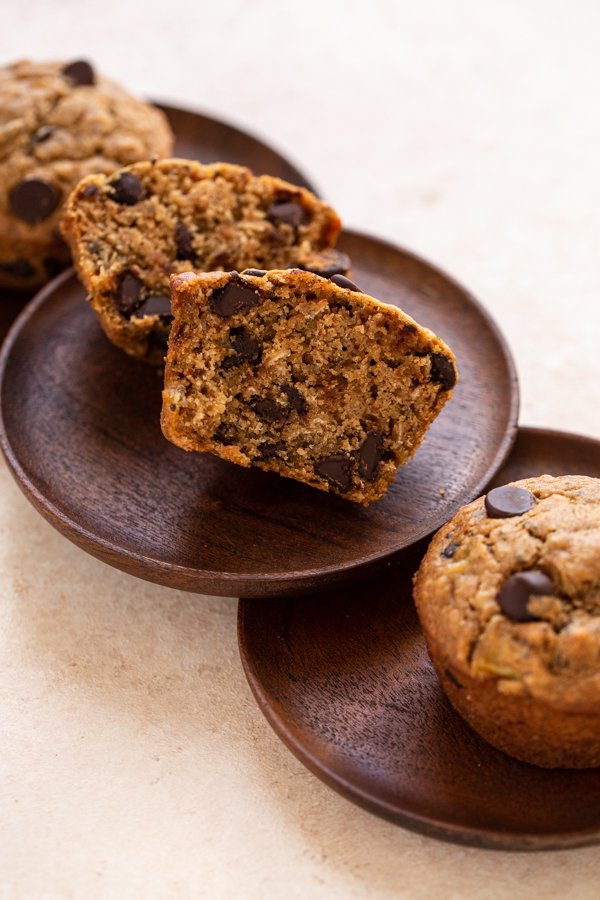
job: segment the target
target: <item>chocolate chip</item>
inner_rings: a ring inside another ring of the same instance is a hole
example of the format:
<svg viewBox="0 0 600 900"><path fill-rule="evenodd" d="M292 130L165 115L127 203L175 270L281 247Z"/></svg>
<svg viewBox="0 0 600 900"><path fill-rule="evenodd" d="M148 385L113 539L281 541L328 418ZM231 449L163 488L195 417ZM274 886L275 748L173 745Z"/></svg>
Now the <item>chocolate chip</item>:
<svg viewBox="0 0 600 900"><path fill-rule="evenodd" d="M163 318L172 319L171 304L170 297L165 295L156 294L148 296L136 310L134 314L138 317L157 315Z"/></svg>
<svg viewBox="0 0 600 900"><path fill-rule="evenodd" d="M141 182L136 176L128 172L124 172L111 183L111 197L117 204L129 206L137 204L144 196L144 190Z"/></svg>
<svg viewBox="0 0 600 900"><path fill-rule="evenodd" d="M448 679L456 688L461 689L464 687L463 685L456 677L451 671L451 670L445 667L444 672Z"/></svg>
<svg viewBox="0 0 600 900"><path fill-rule="evenodd" d="M281 407L273 400L266 398L255 398L250 400L249 404L257 416L264 421L268 423L272 423L285 420L287 417L287 410Z"/></svg>
<svg viewBox="0 0 600 900"><path fill-rule="evenodd" d="M60 191L53 185L39 178L32 178L19 183L10 192L10 204L14 213L22 220L31 224L39 223L47 219L56 209L60 201Z"/></svg>
<svg viewBox="0 0 600 900"><path fill-rule="evenodd" d="M442 354L434 353L431 356L430 377L432 382L440 383L445 390L450 390L456 383L456 370L451 360Z"/></svg>
<svg viewBox="0 0 600 900"><path fill-rule="evenodd" d="M333 483L343 492L347 491L351 485L351 474L353 463L351 458L342 454L338 454L323 459L315 464L315 470L317 474Z"/></svg>
<svg viewBox="0 0 600 900"><path fill-rule="evenodd" d="M88 198L94 196L98 193L99 189L97 185L93 184L88 184L82 191L82 197Z"/></svg>
<svg viewBox="0 0 600 900"><path fill-rule="evenodd" d="M343 275L339 274L331 276L330 281L340 287L354 292L360 290L353 282Z"/></svg>
<svg viewBox="0 0 600 900"><path fill-rule="evenodd" d="M300 415L305 414L308 410L308 404L300 392L292 385L286 385L281 387L282 392L287 396L288 402L291 408L298 412Z"/></svg>
<svg viewBox="0 0 600 900"><path fill-rule="evenodd" d="M196 256L192 241L192 234L186 225L183 221L178 221L175 227L176 259L181 260L195 261Z"/></svg>
<svg viewBox="0 0 600 900"><path fill-rule="evenodd" d="M497 599L502 611L511 619L522 622L533 621L540 618L530 612L528 603L531 596L547 595L552 596L556 593L552 582L546 574L537 570L530 570L516 573L510 576L505 582L500 590Z"/></svg>
<svg viewBox="0 0 600 900"><path fill-rule="evenodd" d="M84 60L77 60L65 66L62 70L63 76L69 80L73 86L95 85L95 73L90 63Z"/></svg>
<svg viewBox="0 0 600 900"><path fill-rule="evenodd" d="M485 498L485 507L489 517L494 518L504 518L522 515L531 509L534 505L535 499L531 492L523 488L512 486L502 486L489 491Z"/></svg>
<svg viewBox="0 0 600 900"><path fill-rule="evenodd" d="M455 543L451 543L445 547L441 554L444 558L452 558L457 550L459 545Z"/></svg>
<svg viewBox="0 0 600 900"><path fill-rule="evenodd" d="M243 327L230 329L230 345L235 352L229 355L224 358L221 364L221 368L228 369L239 366L246 362L254 365L260 362L262 355L262 349L258 341Z"/></svg>
<svg viewBox="0 0 600 900"><path fill-rule="evenodd" d="M304 263L299 263L298 268L307 271L325 278L330 279L335 275L343 275L350 269L350 258L345 254L338 251L331 250L325 251L320 255L317 254L312 258Z"/></svg>
<svg viewBox="0 0 600 900"><path fill-rule="evenodd" d="M25 280L33 277L36 273L36 269L29 261L22 259L17 259L17 260L5 262L0 262L0 270L16 278Z"/></svg>
<svg viewBox="0 0 600 900"><path fill-rule="evenodd" d="M213 256L210 261L210 267L206 270L228 269L232 269L229 251L221 251Z"/></svg>
<svg viewBox="0 0 600 900"><path fill-rule="evenodd" d="M246 275L258 277L264 276L266 274L266 270L257 269L249 268L244 270L243 274Z"/></svg>
<svg viewBox="0 0 600 900"><path fill-rule="evenodd" d="M37 131L33 134L32 138L33 142L39 144L44 142L50 138L55 131L55 127L48 125L44 125L37 129Z"/></svg>
<svg viewBox="0 0 600 900"><path fill-rule="evenodd" d="M47 274L51 279L64 270L67 264L63 261L54 257L49 256L44 258L43 263Z"/></svg>
<svg viewBox="0 0 600 900"><path fill-rule="evenodd" d="M236 279L231 279L224 287L213 291L209 301L210 308L216 314L224 318L228 318L240 312L244 312L262 303L263 299L259 293Z"/></svg>
<svg viewBox="0 0 600 900"><path fill-rule="evenodd" d="M135 311L140 305L142 282L132 273L128 270L124 270L119 276L117 284L117 290L116 303L119 310L124 317L130 318Z"/></svg>
<svg viewBox="0 0 600 900"><path fill-rule="evenodd" d="M285 223L294 227L307 224L310 218L308 213L298 201L282 198L273 202L267 212L267 217L272 220L279 222Z"/></svg>
<svg viewBox="0 0 600 900"><path fill-rule="evenodd" d="M381 459L381 451L384 438L381 432L369 431L358 452L358 467L359 473L366 481L373 481L376 475L377 468Z"/></svg>
<svg viewBox="0 0 600 900"><path fill-rule="evenodd" d="M236 439L233 427L221 423L214 433L212 439L217 443L227 446L235 443Z"/></svg>
<svg viewBox="0 0 600 900"><path fill-rule="evenodd" d="M276 442L272 443L263 443L258 446L258 455L261 460L267 461L280 456L285 448L285 444L282 442Z"/></svg>

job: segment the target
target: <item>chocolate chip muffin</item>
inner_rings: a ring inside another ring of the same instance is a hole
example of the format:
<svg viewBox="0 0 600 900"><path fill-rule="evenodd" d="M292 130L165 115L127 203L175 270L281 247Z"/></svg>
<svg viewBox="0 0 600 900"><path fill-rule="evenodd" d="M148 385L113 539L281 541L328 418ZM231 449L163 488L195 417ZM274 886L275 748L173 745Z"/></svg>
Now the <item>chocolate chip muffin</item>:
<svg viewBox="0 0 600 900"><path fill-rule="evenodd" d="M208 451L242 466L258 466L365 505L384 495L398 468L414 454L426 430L450 396L457 377L454 356L441 340L396 308L365 295L348 279L337 274L330 279L298 269L267 271L249 269L242 273L183 274L172 278L172 310L175 317L170 336L163 397L162 426L165 437L186 450Z"/></svg>
<svg viewBox="0 0 600 900"><path fill-rule="evenodd" d="M331 251L322 257L321 252L333 247L341 226L336 212L305 189L267 175L256 177L245 167L219 163L205 166L193 161L173 159L135 164L109 177L95 176L82 180L67 203L62 230L72 249L76 267L107 337L130 355L154 363L163 363L170 320L169 275L194 270L202 271L301 266L322 271L343 269L348 259Z"/></svg>
<svg viewBox="0 0 600 900"><path fill-rule="evenodd" d="M415 600L432 659L445 692L459 713L490 743L516 758L545 767L588 767L600 765L600 480L582 476L541 476L496 489L460 510L434 537L415 579Z"/></svg>
<svg viewBox="0 0 600 900"><path fill-rule="evenodd" d="M70 262L70 256L58 229L64 200L82 177L94 172L108 173L124 165L153 156L166 156L172 152L172 135L165 116L157 109L132 97L118 86L96 74L89 63L82 61L67 63L35 63L24 61L0 68L0 285L29 290L45 282Z"/></svg>

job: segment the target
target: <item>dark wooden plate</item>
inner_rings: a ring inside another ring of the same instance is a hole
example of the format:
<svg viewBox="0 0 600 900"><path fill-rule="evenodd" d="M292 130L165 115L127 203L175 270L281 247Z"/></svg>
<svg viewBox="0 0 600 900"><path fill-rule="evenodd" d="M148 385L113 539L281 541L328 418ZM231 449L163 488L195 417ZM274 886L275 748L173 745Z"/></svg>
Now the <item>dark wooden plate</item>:
<svg viewBox="0 0 600 900"><path fill-rule="evenodd" d="M241 659L253 693L270 724L296 756L321 779L351 800L396 823L428 835L470 845L502 849L558 849L600 842L600 769L580 771L545 770L516 761L483 742L456 714L443 694L429 660L411 596L411 578L418 561L360 585L331 592L266 601L240 600L238 622ZM538 429L520 429L513 453L495 480L499 484L517 477L540 474L589 474L600 478L600 441Z"/></svg>
<svg viewBox="0 0 600 900"><path fill-rule="evenodd" d="M257 174L270 174L317 192L313 185L300 170L274 148L256 136L219 119L193 111L154 101L156 105L164 111L169 120L175 136L174 154L182 158L196 159L203 163L224 162L247 166Z"/></svg>
<svg viewBox="0 0 600 900"><path fill-rule="evenodd" d="M167 115L175 136L175 155L207 163L221 161L249 166L258 174L272 174L315 191L311 184L297 168L274 149L256 137L220 120L193 111L164 104L156 103ZM12 291L0 287L0 342L4 339L13 321L36 291Z"/></svg>
<svg viewBox="0 0 600 900"><path fill-rule="evenodd" d="M272 474L240 468L208 454L187 454L165 441L159 428L161 381L156 371L125 356L105 339L75 277L67 272L41 293L24 312L7 339L0 361L1 446L16 480L43 515L65 535L96 556L131 573L169 586L213 594L262 596L311 590L341 582L382 565L442 524L462 502L477 495L503 462L514 439L519 395L512 360L492 320L461 287L427 263L382 241L347 232L340 244L353 258L353 276L366 291L401 306L449 341L457 355L461 378L454 397L429 431L427 439L384 498L367 509Z"/></svg>

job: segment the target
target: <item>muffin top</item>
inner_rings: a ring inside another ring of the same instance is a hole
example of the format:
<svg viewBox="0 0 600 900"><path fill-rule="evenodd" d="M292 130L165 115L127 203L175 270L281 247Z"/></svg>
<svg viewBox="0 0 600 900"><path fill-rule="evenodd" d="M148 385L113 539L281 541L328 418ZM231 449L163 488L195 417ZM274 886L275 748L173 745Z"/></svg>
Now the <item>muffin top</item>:
<svg viewBox="0 0 600 900"><path fill-rule="evenodd" d="M90 64L83 61L68 63L37 63L22 61L0 68L0 235L8 235L11 239L28 238L33 244L58 224L61 202L81 177L94 172L108 173L121 166L150 157L169 155L172 145L171 131L163 113L146 103L132 97L121 88L95 73Z"/></svg>
<svg viewBox="0 0 600 900"><path fill-rule="evenodd" d="M415 579L415 595L419 613L432 650L451 671L476 679L495 678L499 691L531 695L558 708L576 712L599 711L600 697L600 479L581 476L543 476L515 482L492 491L462 508L434 537Z"/></svg>

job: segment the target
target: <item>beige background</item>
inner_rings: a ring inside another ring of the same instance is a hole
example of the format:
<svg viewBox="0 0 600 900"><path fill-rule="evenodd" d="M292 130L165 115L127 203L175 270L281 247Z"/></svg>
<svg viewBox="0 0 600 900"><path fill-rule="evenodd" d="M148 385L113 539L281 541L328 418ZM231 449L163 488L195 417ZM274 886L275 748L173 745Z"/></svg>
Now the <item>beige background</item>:
<svg viewBox="0 0 600 900"><path fill-rule="evenodd" d="M600 238L600 7L597 1L510 0L291 2L162 2L3 0L0 59L88 56L136 91L209 111L266 136L299 163L340 210L347 224L397 241L428 257L462 280L492 310L514 350L522 387L522 421L600 435ZM235 631L236 601L181 594L135 580L92 560L53 531L30 507L0 465L0 898L126 897L445 898L597 898L600 888L598 848L524 856L464 849L405 832L352 806L318 782L280 744L253 703L239 665Z"/></svg>

